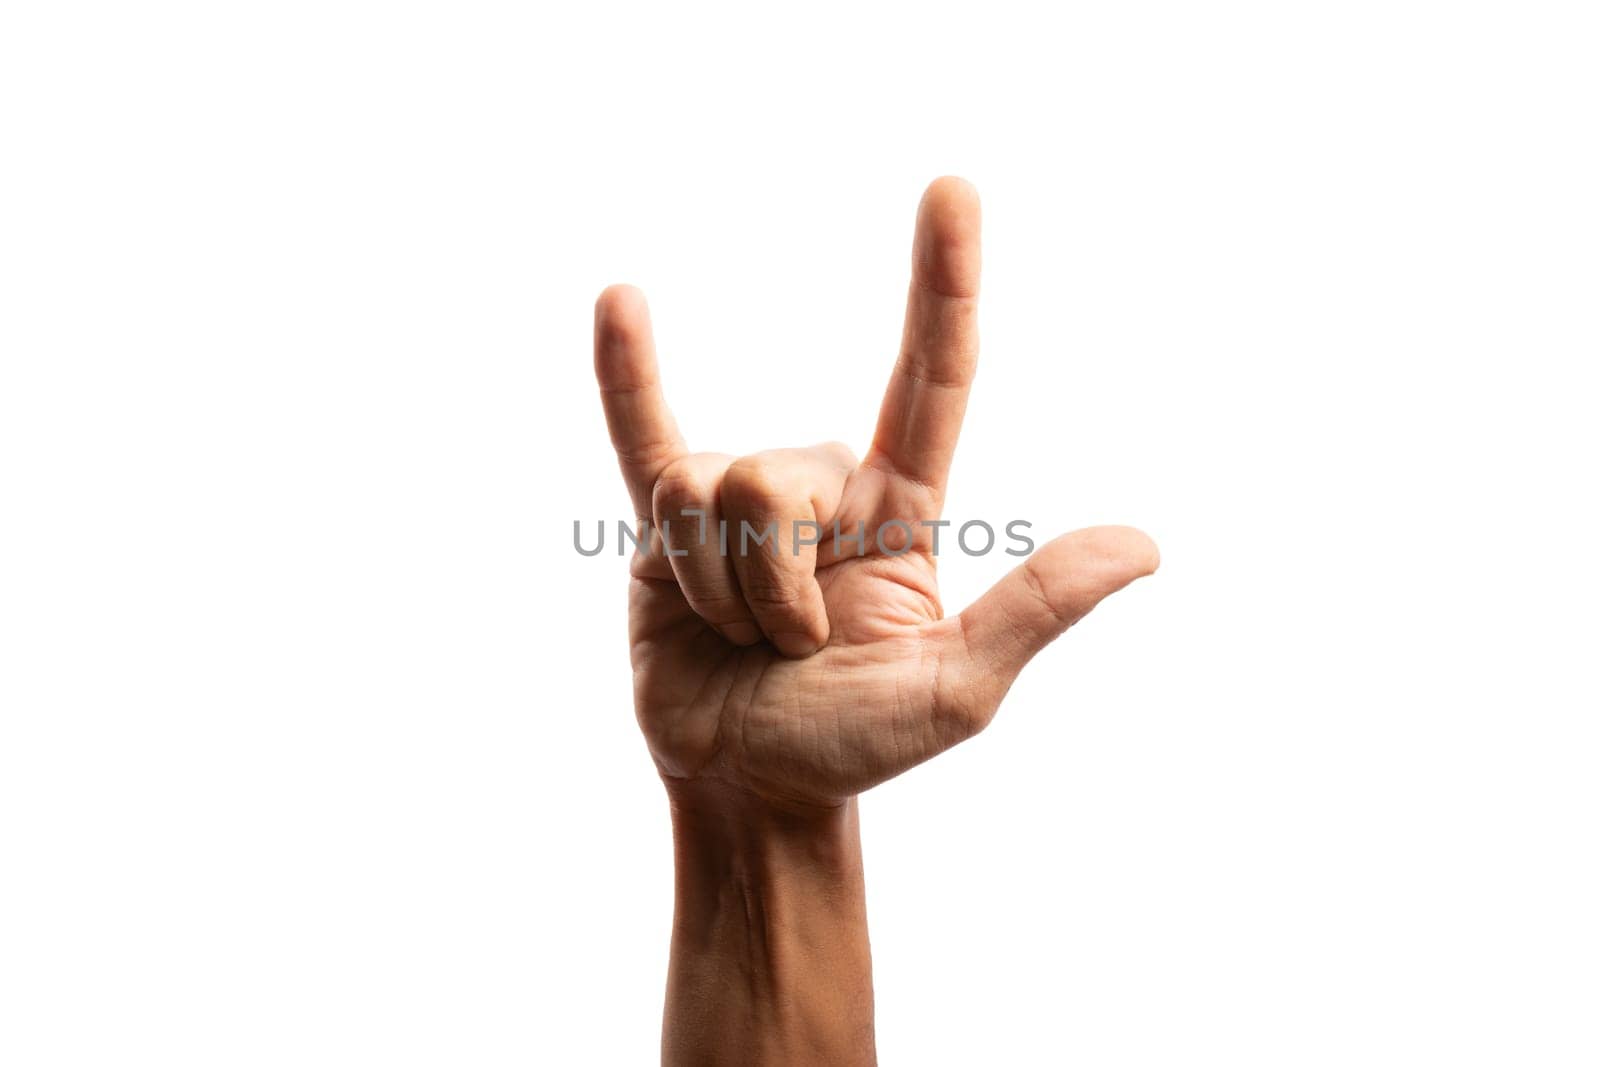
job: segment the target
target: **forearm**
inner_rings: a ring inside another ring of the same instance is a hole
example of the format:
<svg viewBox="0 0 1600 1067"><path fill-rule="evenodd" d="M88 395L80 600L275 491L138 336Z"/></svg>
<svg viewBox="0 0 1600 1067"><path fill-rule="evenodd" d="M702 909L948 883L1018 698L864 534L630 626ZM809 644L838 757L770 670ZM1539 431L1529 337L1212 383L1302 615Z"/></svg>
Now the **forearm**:
<svg viewBox="0 0 1600 1067"><path fill-rule="evenodd" d="M663 1036L664 1064L875 1064L871 979L857 805L853 799L838 807L804 814L782 811L742 791L713 782L668 781L675 839L676 901Z"/></svg>

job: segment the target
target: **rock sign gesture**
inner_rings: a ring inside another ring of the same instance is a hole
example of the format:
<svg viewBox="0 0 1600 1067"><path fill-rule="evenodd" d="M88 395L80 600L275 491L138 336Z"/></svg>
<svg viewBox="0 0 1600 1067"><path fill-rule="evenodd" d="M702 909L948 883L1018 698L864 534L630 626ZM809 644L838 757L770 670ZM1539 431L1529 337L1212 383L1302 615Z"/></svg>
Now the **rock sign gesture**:
<svg viewBox="0 0 1600 1067"><path fill-rule="evenodd" d="M944 177L928 187L918 210L904 334L871 444L861 461L841 443L770 451L740 458L688 450L662 391L646 304L640 291L619 285L603 291L596 305L595 366L608 427L636 513L667 529L671 552L637 551L631 567L630 634L637 717L667 784L697 782L762 800L781 810L830 808L972 736L990 721L1015 677L1032 657L1110 594L1157 568L1158 552L1149 537L1130 527L1095 527L1047 543L961 614L946 618L937 593L934 543L947 477L977 363L981 211L972 185ZM789 532L796 521L829 530L814 547L780 538L740 550L742 523ZM847 537L865 525L866 544L834 543L834 525ZM724 521L730 533L726 552L716 532ZM888 551L873 534L888 529Z"/></svg>

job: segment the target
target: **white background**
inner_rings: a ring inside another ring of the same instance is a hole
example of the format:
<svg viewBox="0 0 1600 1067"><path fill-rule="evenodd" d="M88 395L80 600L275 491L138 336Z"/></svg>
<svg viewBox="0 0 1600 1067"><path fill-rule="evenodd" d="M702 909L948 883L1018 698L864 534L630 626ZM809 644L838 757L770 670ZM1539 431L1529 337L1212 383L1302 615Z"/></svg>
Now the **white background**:
<svg viewBox="0 0 1600 1067"><path fill-rule="evenodd" d="M670 913L668 814L630 710L622 560L576 556L570 522L626 515L589 370L590 304L606 282L637 282L653 301L669 394L693 446L739 452L839 438L864 447L897 341L914 203L929 178L963 173L986 200L985 353L949 500L953 517L1028 517L1043 536L1102 521L1141 525L1162 545L1163 570L1110 601L1030 667L988 733L863 799L881 1058L887 1064L1593 1064L1600 1060L1600 901L1595 501L1600 39L1583 3L1384 3L774 9L446 4L6 4L0 29L0 1060L8 1064L643 1064L655 1059ZM946 602L964 606L1011 561L945 557Z"/></svg>

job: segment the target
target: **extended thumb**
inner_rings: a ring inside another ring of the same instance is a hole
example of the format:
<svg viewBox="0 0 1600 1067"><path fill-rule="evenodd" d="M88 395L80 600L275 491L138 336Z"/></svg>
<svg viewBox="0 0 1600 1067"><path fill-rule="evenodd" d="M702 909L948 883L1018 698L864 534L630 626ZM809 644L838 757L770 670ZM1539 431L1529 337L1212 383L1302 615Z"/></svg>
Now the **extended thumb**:
<svg viewBox="0 0 1600 1067"><path fill-rule="evenodd" d="M960 614L960 629L966 653L960 680L963 703L992 711L1021 670L1038 652L1094 608L1104 598L1157 569L1160 555L1155 544L1145 533L1131 527L1107 526L1083 529L1057 538L1044 546Z"/></svg>

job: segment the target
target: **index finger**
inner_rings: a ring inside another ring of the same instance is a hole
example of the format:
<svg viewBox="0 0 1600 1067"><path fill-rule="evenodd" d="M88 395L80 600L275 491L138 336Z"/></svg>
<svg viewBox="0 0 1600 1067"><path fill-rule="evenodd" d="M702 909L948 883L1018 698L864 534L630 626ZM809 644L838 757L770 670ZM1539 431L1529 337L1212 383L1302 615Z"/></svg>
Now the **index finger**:
<svg viewBox="0 0 1600 1067"><path fill-rule="evenodd" d="M601 292L595 306L594 363L608 430L637 516L652 515L652 489L662 469L688 452L661 388L648 310L643 294L633 286L614 285Z"/></svg>
<svg viewBox="0 0 1600 1067"><path fill-rule="evenodd" d="M980 211L976 188L960 178L942 177L931 184L920 202L913 251L913 271L900 354L883 401L868 462L942 493L960 431L978 355L977 304L980 268Z"/></svg>

